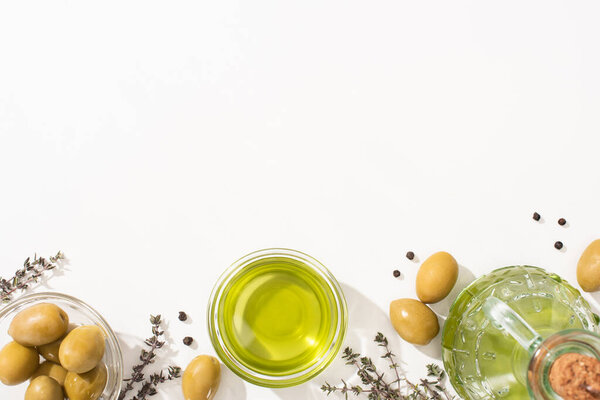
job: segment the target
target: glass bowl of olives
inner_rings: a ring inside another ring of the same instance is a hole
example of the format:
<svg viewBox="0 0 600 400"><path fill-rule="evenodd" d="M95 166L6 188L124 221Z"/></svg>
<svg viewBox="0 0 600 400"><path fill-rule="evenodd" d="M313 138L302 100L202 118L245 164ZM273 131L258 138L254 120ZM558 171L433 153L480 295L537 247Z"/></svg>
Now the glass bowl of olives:
<svg viewBox="0 0 600 400"><path fill-rule="evenodd" d="M37 293L23 296L0 309L0 385L3 394L8 394L11 399L25 398L27 400L61 400L66 397L70 400L117 400L123 379L123 361L120 347L117 337L104 318L95 310L84 302L68 295L57 293Z"/></svg>

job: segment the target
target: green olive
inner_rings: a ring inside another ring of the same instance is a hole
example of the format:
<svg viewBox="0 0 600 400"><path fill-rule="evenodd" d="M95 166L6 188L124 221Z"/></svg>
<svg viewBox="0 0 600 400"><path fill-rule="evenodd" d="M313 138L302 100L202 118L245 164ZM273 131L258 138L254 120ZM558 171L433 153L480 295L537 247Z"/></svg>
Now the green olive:
<svg viewBox="0 0 600 400"><path fill-rule="evenodd" d="M588 245L582 254L577 265L577 279L579 284L584 291L589 292L600 290L600 239L597 239Z"/></svg>
<svg viewBox="0 0 600 400"><path fill-rule="evenodd" d="M31 382L25 393L25 400L63 400L64 396L63 391L61 387L55 380L50 378L47 376L39 376L31 381Z"/></svg>
<svg viewBox="0 0 600 400"><path fill-rule="evenodd" d="M100 363L99 365L90 371L82 374L78 374L73 372L68 372L65 379L64 388L66 394L69 400L97 400L102 394L106 385L107 379L107 371L104 364Z"/></svg>
<svg viewBox="0 0 600 400"><path fill-rule="evenodd" d="M61 365L48 361L46 361L41 364L34 373L31 378L32 380L40 376L47 376L53 379L63 387L67 372Z"/></svg>
<svg viewBox="0 0 600 400"><path fill-rule="evenodd" d="M37 347L38 352L47 360L52 362L59 363L59 349L62 342L64 338L59 339L46 345L38 346Z"/></svg>
<svg viewBox="0 0 600 400"><path fill-rule="evenodd" d="M440 301L448 295L456 283L458 276L458 265L453 256L446 252L437 252L424 261L417 274L416 281L416 287L417 295L423 303L435 303Z"/></svg>
<svg viewBox="0 0 600 400"><path fill-rule="evenodd" d="M399 335L408 342L413 344L424 345L429 343L439 332L439 325L437 317L433 311L426 305L419 301L414 299L405 298L393 301L390 305L390 318L393 326Z"/></svg>
<svg viewBox="0 0 600 400"><path fill-rule="evenodd" d="M53 342L43 345L37 347L38 352L47 360L56 363L60 363L59 358L59 349L64 337L77 326L73 324L70 324L67 331L64 336Z"/></svg>
<svg viewBox="0 0 600 400"><path fill-rule="evenodd" d="M0 381L6 385L16 385L24 382L31 377L38 367L39 363L39 355L35 349L23 346L14 341L9 343L0 350Z"/></svg>
<svg viewBox="0 0 600 400"><path fill-rule="evenodd" d="M185 400L212 400L218 388L220 381L220 362L214 357L206 355L200 355L192 360L184 372L182 379L182 388Z"/></svg>
<svg viewBox="0 0 600 400"><path fill-rule="evenodd" d="M96 367L104 355L105 347L105 337L102 330L96 325L79 326L69 333L63 340L59 349L59 359L62 366L69 371L81 374L89 371Z"/></svg>
<svg viewBox="0 0 600 400"><path fill-rule="evenodd" d="M19 312L12 321L9 327L8 333L15 341L25 346L41 346L52 342L63 336L67 330L69 323L68 315L59 307L54 304L48 303L40 303L27 308Z"/></svg>

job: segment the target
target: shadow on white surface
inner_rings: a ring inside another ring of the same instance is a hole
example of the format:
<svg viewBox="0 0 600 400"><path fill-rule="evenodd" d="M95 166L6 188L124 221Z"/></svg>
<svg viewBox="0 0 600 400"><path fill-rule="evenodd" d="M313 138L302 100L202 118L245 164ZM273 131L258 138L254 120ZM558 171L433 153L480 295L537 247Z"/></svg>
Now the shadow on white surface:
<svg viewBox="0 0 600 400"><path fill-rule="evenodd" d="M146 350L147 346L143 343L145 339L121 332L116 332L120 344L123 357L123 369L124 379L130 378L132 371L132 367L140 363L140 356L142 349ZM162 338L165 342L164 346L157 350L157 355L155 363L148 365L144 371L144 376L147 377L152 373L158 372L166 369L169 365L169 360L173 360L177 354L172 338L168 334L168 322L163 320L163 328L166 334ZM160 384L157 389L160 395L158 398L177 398L180 394L181 382L179 378L177 380ZM127 395L132 395L136 394L142 383L136 383L134 387ZM149 332L148 336L152 335Z"/></svg>
<svg viewBox="0 0 600 400"><path fill-rule="evenodd" d="M348 346L355 352L371 356L383 353L373 340L379 329L388 339L391 348L396 350L400 348L400 340L390 323L387 313L365 296L355 289L345 284L341 284L348 304L348 328L342 349ZM326 396L319 388L326 382L333 385L340 383L342 379L351 384L360 383L355 373L355 368L345 365L345 361L341 359L341 351L330 366L321 374L310 381L295 387L272 390L281 400L321 400ZM379 360L372 357L377 366L388 369L386 365ZM331 394L328 398L333 399L343 399L342 395Z"/></svg>
<svg viewBox="0 0 600 400"><path fill-rule="evenodd" d="M241 400L245 400L247 396L244 381L232 372L223 364L221 364L221 381L217 392L213 400L227 400L232 399ZM170 399L175 397L167 397Z"/></svg>
<svg viewBox="0 0 600 400"><path fill-rule="evenodd" d="M144 339L125 333L119 332L115 332L118 338L122 353L123 357L123 362L124 378L128 378L131 372L132 367L139 362L139 358L141 349L141 345Z"/></svg>
<svg viewBox="0 0 600 400"><path fill-rule="evenodd" d="M600 312L600 292L593 292L588 294L593 300L594 301L589 301L589 303L594 313L599 314Z"/></svg>
<svg viewBox="0 0 600 400"><path fill-rule="evenodd" d="M71 271L68 267L70 265L68 257L57 261L56 262L57 267L49 271L46 271L39 277L37 282L33 282L28 285L28 291L22 293L27 295L30 291L33 292L45 291L55 291L54 287L50 283L50 281L55 278L64 276L66 271Z"/></svg>

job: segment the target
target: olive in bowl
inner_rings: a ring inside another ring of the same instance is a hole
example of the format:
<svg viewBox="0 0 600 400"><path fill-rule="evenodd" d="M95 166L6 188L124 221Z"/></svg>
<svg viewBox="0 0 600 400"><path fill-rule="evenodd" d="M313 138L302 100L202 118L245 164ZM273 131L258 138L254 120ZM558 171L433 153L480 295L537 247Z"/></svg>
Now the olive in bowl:
<svg viewBox="0 0 600 400"><path fill-rule="evenodd" d="M20 376L7 377L14 382L31 379L28 397L34 399L41 393L54 393L55 385L40 377L48 377L57 383L63 392L64 386L58 382L64 378L63 384L66 386L70 373L87 378L91 377L91 372L96 368L96 376L90 391L80 390L77 395L78 400L117 400L120 392L123 378L123 363L121 350L116 335L101 315L87 304L73 297L58 293L37 293L20 297L0 310L0 348L11 343L10 348L12 353L19 345L28 351L15 351L21 356L20 364L23 369ZM72 340L71 350L82 349L88 352L77 359L72 351L67 359L75 362L75 367L60 365L60 350L66 339L74 330L83 327L89 327L82 331L92 334L76 335L75 339L83 339L93 338L93 344L82 346L79 340ZM34 327L36 318L30 316L36 314L49 321L50 329L41 335L29 332L25 327L29 324ZM25 398L25 387L12 387L2 386L0 390L11 399ZM9 331L10 326L19 314L18 325ZM0 356L0 377L2 373L2 361ZM17 341L25 342L30 346L24 346ZM74 367L77 371L67 371ZM89 397L85 398L85 393L90 393ZM76 380L80 385L82 380Z"/></svg>

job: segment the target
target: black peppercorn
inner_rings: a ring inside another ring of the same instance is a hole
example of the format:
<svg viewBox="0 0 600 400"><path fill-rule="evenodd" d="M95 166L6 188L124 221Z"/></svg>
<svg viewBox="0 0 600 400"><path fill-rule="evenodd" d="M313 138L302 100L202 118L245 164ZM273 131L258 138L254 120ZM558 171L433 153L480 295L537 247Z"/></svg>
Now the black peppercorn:
<svg viewBox="0 0 600 400"><path fill-rule="evenodd" d="M178 319L181 321L186 321L187 319L187 314L185 312L181 311L179 313Z"/></svg>
<svg viewBox="0 0 600 400"><path fill-rule="evenodd" d="M563 247L563 243L560 241L556 241L554 245L554 247L558 250L562 249Z"/></svg>
<svg viewBox="0 0 600 400"><path fill-rule="evenodd" d="M539 221L541 217L539 213L535 212L533 214L533 218L535 221Z"/></svg>
<svg viewBox="0 0 600 400"><path fill-rule="evenodd" d="M414 252L410 251L409 250L406 254L406 258L410 260L413 260L415 256Z"/></svg>
<svg viewBox="0 0 600 400"><path fill-rule="evenodd" d="M566 219L562 218L561 217L558 221L558 223L560 226L564 226L566 223L567 222Z"/></svg>
<svg viewBox="0 0 600 400"><path fill-rule="evenodd" d="M397 278L400 277L401 273L399 270L394 270L393 272L393 276Z"/></svg>
<svg viewBox="0 0 600 400"><path fill-rule="evenodd" d="M193 338L188 336L189 337L185 337L183 340L184 345L189 346L193 343L194 339Z"/></svg>

